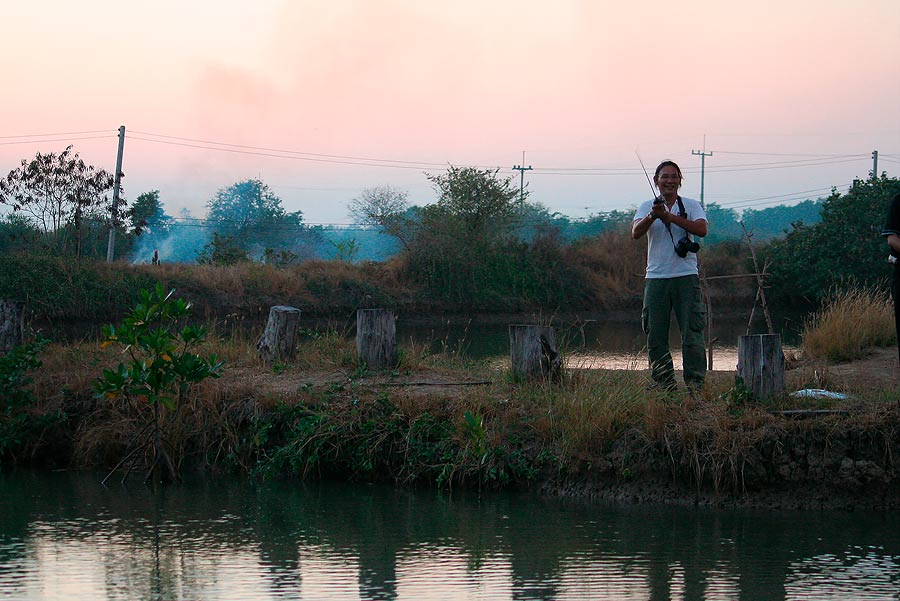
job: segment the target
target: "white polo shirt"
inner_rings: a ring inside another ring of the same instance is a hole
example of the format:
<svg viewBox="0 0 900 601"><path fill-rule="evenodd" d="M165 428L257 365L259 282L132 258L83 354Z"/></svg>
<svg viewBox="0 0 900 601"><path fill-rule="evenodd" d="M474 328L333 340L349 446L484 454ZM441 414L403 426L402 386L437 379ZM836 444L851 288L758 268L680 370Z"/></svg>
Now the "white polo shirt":
<svg viewBox="0 0 900 601"><path fill-rule="evenodd" d="M647 233L648 245L646 279L671 278L698 274L697 259L697 254L689 252L683 258L678 256L674 249L673 238L675 243L686 234L685 230L674 224L670 224L672 238L661 220L657 219L653 221ZM682 202L689 220L693 221L701 219L706 220L706 214L700 203L696 200L682 197ZM653 199L643 202L637 209L633 221L640 221L651 211ZM676 201L672 206L670 213L678 214L679 207Z"/></svg>

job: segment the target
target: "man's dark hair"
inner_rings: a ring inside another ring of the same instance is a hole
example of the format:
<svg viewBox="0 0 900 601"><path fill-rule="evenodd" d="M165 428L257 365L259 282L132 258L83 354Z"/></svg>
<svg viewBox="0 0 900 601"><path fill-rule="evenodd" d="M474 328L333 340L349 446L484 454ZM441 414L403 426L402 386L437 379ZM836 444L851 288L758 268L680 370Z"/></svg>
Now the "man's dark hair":
<svg viewBox="0 0 900 601"><path fill-rule="evenodd" d="M678 174L679 179L683 179L683 176L679 166L675 162L671 160L665 160L658 165L655 172L654 178L658 177L661 170L667 166L671 166L675 168Z"/></svg>

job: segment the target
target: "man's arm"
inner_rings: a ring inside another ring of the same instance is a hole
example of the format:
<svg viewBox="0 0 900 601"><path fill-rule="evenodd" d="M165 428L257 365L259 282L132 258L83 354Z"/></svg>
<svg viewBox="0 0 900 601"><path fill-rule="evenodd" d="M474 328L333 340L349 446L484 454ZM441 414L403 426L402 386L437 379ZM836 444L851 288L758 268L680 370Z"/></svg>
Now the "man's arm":
<svg viewBox="0 0 900 601"><path fill-rule="evenodd" d="M900 236L893 234L889 234L887 237L887 242L890 247L895 253L900 254Z"/></svg>
<svg viewBox="0 0 900 601"><path fill-rule="evenodd" d="M706 219L691 220L674 213L667 212L659 217L665 223L670 223L682 228L689 233L699 237L705 237L708 232L708 225Z"/></svg>
<svg viewBox="0 0 900 601"><path fill-rule="evenodd" d="M651 226L655 218L651 215L653 213L649 213L642 218L633 221L632 230L632 238L636 240L645 235Z"/></svg>

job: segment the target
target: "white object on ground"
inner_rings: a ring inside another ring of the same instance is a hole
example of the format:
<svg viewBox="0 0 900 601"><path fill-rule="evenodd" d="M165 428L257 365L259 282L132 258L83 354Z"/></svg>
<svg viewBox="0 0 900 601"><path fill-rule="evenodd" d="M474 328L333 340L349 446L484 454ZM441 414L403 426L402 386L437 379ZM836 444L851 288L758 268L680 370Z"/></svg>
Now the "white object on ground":
<svg viewBox="0 0 900 601"><path fill-rule="evenodd" d="M840 400L847 399L848 395L841 393L834 392L822 389L802 389L790 394L791 397L800 398L824 398Z"/></svg>

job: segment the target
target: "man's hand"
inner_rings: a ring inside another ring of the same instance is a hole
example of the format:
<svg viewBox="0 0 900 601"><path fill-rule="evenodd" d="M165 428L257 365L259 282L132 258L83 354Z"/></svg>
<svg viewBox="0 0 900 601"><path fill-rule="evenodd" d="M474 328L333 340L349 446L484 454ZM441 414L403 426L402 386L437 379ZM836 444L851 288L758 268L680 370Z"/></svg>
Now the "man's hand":
<svg viewBox="0 0 900 601"><path fill-rule="evenodd" d="M662 220L663 222L667 224L670 222L671 214L666 208L664 203L654 203L651 208L650 215L654 218Z"/></svg>

